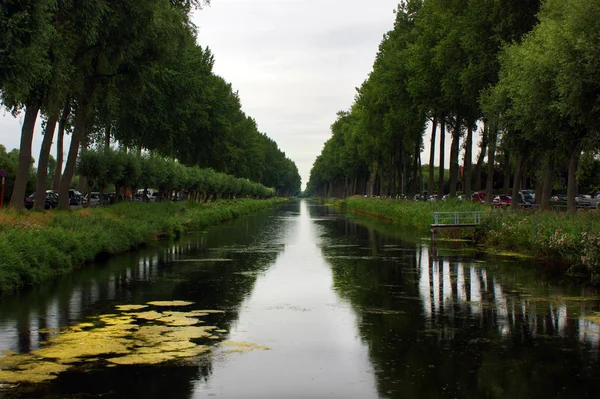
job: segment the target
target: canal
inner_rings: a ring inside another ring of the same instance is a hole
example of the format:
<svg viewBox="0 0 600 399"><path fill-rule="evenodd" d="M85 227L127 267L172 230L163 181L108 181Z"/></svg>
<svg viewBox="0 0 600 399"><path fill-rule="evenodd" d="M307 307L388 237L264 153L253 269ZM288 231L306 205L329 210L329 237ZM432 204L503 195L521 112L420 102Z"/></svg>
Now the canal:
<svg viewBox="0 0 600 399"><path fill-rule="evenodd" d="M433 249L430 242L383 223L348 219L331 209L309 201L298 201L137 251L110 258L58 280L0 299L0 397L73 398L213 398L597 398L600 394L600 292L568 278L547 274L543 264L527 259L491 258L458 243L440 244Z"/></svg>

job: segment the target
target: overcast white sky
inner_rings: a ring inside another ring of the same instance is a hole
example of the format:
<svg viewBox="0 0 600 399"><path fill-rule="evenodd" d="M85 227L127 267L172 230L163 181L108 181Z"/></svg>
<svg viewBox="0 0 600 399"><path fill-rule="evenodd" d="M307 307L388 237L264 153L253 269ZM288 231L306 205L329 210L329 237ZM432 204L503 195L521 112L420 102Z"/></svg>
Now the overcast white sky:
<svg viewBox="0 0 600 399"><path fill-rule="evenodd" d="M253 0L211 0L212 5L194 14L194 21L198 28L198 43L210 47L215 57L214 72L228 80L239 93L244 111L257 121L259 129L275 140L288 157L296 163L302 178L303 188L307 183L312 164L330 135L330 125L336 120L336 111L349 109L354 99L355 90L368 76L384 33L392 29L395 17L393 12L399 0ZM19 147L21 118L15 118L3 111L0 115L0 143L10 149ZM42 138L39 126L34 137L33 154L37 160ZM423 164L428 163L429 151L426 137Z"/></svg>

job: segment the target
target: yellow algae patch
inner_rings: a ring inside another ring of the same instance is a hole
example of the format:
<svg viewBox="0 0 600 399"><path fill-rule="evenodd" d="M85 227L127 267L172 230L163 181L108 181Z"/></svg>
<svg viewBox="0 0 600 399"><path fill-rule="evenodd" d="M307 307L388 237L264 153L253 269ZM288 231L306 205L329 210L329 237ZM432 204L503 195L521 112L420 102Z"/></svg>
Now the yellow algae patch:
<svg viewBox="0 0 600 399"><path fill-rule="evenodd" d="M59 360L103 355L108 354L124 354L129 352L126 345L126 341L117 339L113 337L102 337L97 334L85 337L75 340L66 340L44 348L32 352L37 356L45 358L53 358Z"/></svg>
<svg viewBox="0 0 600 399"><path fill-rule="evenodd" d="M173 300L175 301L157 301L147 302L147 304L154 306L162 307L183 306L188 306L193 304L193 302L183 301Z"/></svg>
<svg viewBox="0 0 600 399"><path fill-rule="evenodd" d="M148 307L148 305L119 305L115 306L117 310L122 311L127 311L140 310Z"/></svg>
<svg viewBox="0 0 600 399"><path fill-rule="evenodd" d="M197 317L201 317L208 316L208 313L204 313L196 311L186 312L166 311L162 313L169 316L176 316Z"/></svg>
<svg viewBox="0 0 600 399"><path fill-rule="evenodd" d="M195 310L187 313L192 314L199 316L203 316L207 314L218 314L216 313L222 314L226 312L222 310Z"/></svg>
<svg viewBox="0 0 600 399"><path fill-rule="evenodd" d="M109 317L105 317L101 316L99 320L106 324L111 325L129 324L133 322L134 320L131 316ZM81 324L85 324L87 323L83 323Z"/></svg>
<svg viewBox="0 0 600 399"><path fill-rule="evenodd" d="M169 316L161 318L156 320L171 326L192 326L201 322L199 320L183 316Z"/></svg>
<svg viewBox="0 0 600 399"><path fill-rule="evenodd" d="M143 337L148 336L159 335L167 332L172 331L172 329L166 326L160 325L147 325L141 327L135 332L134 337Z"/></svg>
<svg viewBox="0 0 600 399"><path fill-rule="evenodd" d="M139 319L151 320L155 320L163 317L165 316L161 313L154 311L145 311L147 312L129 313L125 314L128 316L132 316Z"/></svg>
<svg viewBox="0 0 600 399"><path fill-rule="evenodd" d="M210 350L210 347L201 345L198 345L198 346L184 350L173 353L174 356L180 358L197 356Z"/></svg>
<svg viewBox="0 0 600 399"><path fill-rule="evenodd" d="M82 328L87 328L94 327L95 325L95 324L87 322L83 323L76 324L75 327Z"/></svg>
<svg viewBox="0 0 600 399"><path fill-rule="evenodd" d="M34 363L28 363L20 365L17 370L6 370L0 371L0 381L7 383L19 383L24 382L35 383L47 381L56 378L56 374L66 370L69 367L60 364L49 362L38 362Z"/></svg>
<svg viewBox="0 0 600 399"><path fill-rule="evenodd" d="M270 348L265 346L261 346L253 343L245 342L223 341L220 345L225 347L232 348L227 350L226 352L246 352L254 350L269 350Z"/></svg>
<svg viewBox="0 0 600 399"><path fill-rule="evenodd" d="M18 365L34 360L34 357L28 354L16 354L12 355L5 356L0 358L0 369L12 368Z"/></svg>
<svg viewBox="0 0 600 399"><path fill-rule="evenodd" d="M210 330L212 330L216 327L208 326L197 327L188 326L184 327L173 329L165 335L172 339L184 340L195 339L207 338L211 336Z"/></svg>
<svg viewBox="0 0 600 399"><path fill-rule="evenodd" d="M165 362L174 358L173 354L165 353L136 353L125 356L107 359L107 361L114 364L125 365L136 365L142 364L146 365L151 364L157 364Z"/></svg>
<svg viewBox="0 0 600 399"><path fill-rule="evenodd" d="M196 346L197 345L189 341L168 341L161 344L160 347L164 352L170 352L179 351L192 348Z"/></svg>

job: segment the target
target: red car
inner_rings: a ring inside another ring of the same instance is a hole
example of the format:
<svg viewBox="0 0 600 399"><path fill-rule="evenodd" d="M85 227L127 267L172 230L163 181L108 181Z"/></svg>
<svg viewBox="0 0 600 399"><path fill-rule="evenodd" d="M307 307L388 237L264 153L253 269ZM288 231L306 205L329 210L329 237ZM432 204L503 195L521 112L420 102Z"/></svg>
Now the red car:
<svg viewBox="0 0 600 399"><path fill-rule="evenodd" d="M510 195L504 194L502 194L497 196L493 199L492 203L494 207L503 208L507 208L511 203L512 199Z"/></svg>
<svg viewBox="0 0 600 399"><path fill-rule="evenodd" d="M480 191L473 193L471 197L472 202L477 203L485 203L486 192L484 191Z"/></svg>

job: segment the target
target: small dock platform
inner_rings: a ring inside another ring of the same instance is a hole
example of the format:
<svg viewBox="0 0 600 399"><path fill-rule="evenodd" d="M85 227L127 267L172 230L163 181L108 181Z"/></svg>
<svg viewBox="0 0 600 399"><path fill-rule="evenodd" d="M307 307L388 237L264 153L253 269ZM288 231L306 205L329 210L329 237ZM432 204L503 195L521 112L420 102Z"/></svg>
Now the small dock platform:
<svg viewBox="0 0 600 399"><path fill-rule="evenodd" d="M474 211L472 212L434 212L433 217L434 219L434 223L430 225L431 238L436 241L439 230L451 230L475 228L481 223L481 211Z"/></svg>

